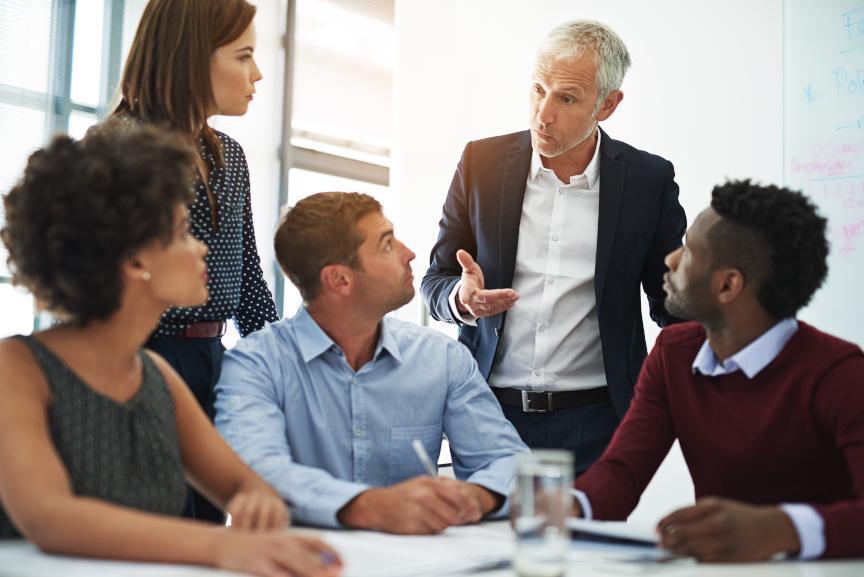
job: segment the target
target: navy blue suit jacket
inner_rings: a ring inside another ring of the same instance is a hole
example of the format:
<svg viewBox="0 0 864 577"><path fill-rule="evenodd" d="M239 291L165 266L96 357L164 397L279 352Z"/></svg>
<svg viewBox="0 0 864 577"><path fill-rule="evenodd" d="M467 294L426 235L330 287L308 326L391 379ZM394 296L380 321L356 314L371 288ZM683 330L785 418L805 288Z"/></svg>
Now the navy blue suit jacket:
<svg viewBox="0 0 864 577"><path fill-rule="evenodd" d="M638 150L603 133L600 146L600 200L595 275L595 290L600 337L610 395L620 419L626 413L646 351L641 312L640 283L648 297L651 318L662 327L674 320L663 308L664 256L680 246L687 219L679 203L673 165L663 158ZM484 273L486 289L512 287L522 206L533 151L529 131L468 142L457 168L444 205L438 239L431 253L431 264L421 283L421 294L434 319L456 323L447 299L462 272L455 255L460 248L472 254ZM506 317L506 313L479 319L477 327L460 324L459 340L472 351L485 378L489 376Z"/></svg>

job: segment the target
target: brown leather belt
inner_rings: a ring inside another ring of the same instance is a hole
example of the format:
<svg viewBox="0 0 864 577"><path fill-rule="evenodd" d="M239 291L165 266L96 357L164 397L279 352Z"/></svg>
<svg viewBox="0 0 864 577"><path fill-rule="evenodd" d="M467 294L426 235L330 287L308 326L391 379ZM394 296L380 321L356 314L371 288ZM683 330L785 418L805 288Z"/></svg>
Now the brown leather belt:
<svg viewBox="0 0 864 577"><path fill-rule="evenodd" d="M176 336L183 338L215 338L225 335L226 325L225 321L203 321L192 324L178 332Z"/></svg>
<svg viewBox="0 0 864 577"><path fill-rule="evenodd" d="M522 408L523 412L534 413L539 413L595 404L609 401L608 386L582 390L554 392L536 392L507 388L492 387L492 391L501 403Z"/></svg>

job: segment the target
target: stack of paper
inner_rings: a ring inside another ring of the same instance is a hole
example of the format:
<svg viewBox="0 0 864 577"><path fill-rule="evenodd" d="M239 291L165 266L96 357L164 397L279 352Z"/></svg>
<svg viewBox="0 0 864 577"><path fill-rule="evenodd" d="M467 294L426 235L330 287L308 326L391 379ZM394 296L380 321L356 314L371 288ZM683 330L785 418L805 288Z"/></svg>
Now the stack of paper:
<svg viewBox="0 0 864 577"><path fill-rule="evenodd" d="M650 574L661 571L665 576L676 572L692 570L695 559L675 556L659 547L659 539L653 526L622 522L590 521L577 518L569 518L567 523L574 540L568 555L568 564L587 564L601 571L620 574Z"/></svg>
<svg viewBox="0 0 864 577"><path fill-rule="evenodd" d="M587 539L602 540L615 543L635 545L656 546L659 539L654 527L624 522L602 521L595 521L572 517L567 519L567 526L575 540L583 537Z"/></svg>
<svg viewBox="0 0 864 577"><path fill-rule="evenodd" d="M448 528L443 534L435 536L400 536L362 531L328 532L325 539L342 555L344 565L344 577L427 577L463 573L509 565L513 552L513 538L508 526L473 526Z"/></svg>

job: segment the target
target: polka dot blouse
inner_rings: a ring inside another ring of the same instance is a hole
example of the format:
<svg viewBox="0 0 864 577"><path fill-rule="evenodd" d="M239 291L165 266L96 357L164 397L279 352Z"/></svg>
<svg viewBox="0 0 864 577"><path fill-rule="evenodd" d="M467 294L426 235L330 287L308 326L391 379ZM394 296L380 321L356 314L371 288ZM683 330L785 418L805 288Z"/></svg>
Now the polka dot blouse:
<svg viewBox="0 0 864 577"><path fill-rule="evenodd" d="M204 306L192 308L170 308L163 316L153 336L157 337L174 335L191 324L201 321L218 321L233 318L240 334L244 336L261 328L267 323L278 320L278 314L270 291L264 280L256 247L251 208L251 200L248 167L244 152L238 143L220 131L214 131L223 145L224 167L217 167L215 159L201 144L202 157L209 167L209 184L217 201L218 227L214 227L206 187L200 179L195 184L196 200L190 208L191 233L209 247L207 258L209 299Z"/></svg>

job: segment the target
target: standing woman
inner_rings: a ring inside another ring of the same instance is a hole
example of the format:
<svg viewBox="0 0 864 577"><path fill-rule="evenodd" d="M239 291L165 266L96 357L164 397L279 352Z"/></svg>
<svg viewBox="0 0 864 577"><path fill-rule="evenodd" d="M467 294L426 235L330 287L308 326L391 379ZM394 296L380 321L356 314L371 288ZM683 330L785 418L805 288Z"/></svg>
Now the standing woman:
<svg viewBox="0 0 864 577"><path fill-rule="evenodd" d="M255 83L262 78L253 57L256 41L253 18L257 9L245 0L151 0L146 6L126 62L121 85L122 99L112 116L121 122L151 124L180 134L197 149L195 199L190 207L191 233L208 247L209 299L202 307L169 309L146 345L166 359L189 385L199 403L212 418L212 390L219 377L224 348L220 342L228 319L233 318L242 337L278 319L276 307L262 274L253 227L248 167L244 153L238 142L208 126L207 119L214 115L239 116L245 114L255 91ZM191 516L220 521L221 514L196 495Z"/></svg>

